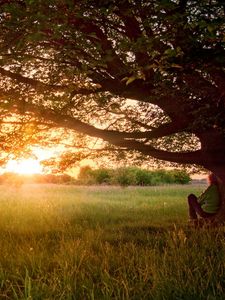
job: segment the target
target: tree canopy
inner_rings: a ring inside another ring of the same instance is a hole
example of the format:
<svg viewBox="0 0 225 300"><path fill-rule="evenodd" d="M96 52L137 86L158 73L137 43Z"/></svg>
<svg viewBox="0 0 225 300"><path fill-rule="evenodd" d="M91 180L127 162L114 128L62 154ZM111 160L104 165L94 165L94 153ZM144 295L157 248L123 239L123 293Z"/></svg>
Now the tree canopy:
<svg viewBox="0 0 225 300"><path fill-rule="evenodd" d="M192 1L184 0L148 0L104 0L100 1L84 0L77 1L71 0L2 0L0 4L0 71L1 135L2 149L15 149L33 141L22 132L30 133L30 137L40 139L41 134L48 129L54 132L56 128L67 128L80 134L103 139L106 148L134 151L157 159L186 164L196 164L213 171L225 182L225 21L225 0ZM19 131L9 129L8 124L24 129ZM13 143L19 133L20 143Z"/></svg>

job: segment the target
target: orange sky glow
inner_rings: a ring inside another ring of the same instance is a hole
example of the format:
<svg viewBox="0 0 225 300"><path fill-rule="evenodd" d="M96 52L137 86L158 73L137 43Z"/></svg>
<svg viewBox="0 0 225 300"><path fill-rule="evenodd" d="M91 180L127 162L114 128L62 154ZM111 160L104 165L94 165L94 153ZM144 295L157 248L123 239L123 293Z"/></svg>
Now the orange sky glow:
<svg viewBox="0 0 225 300"><path fill-rule="evenodd" d="M23 158L15 160L16 159L11 159L9 160L4 168L1 168L0 173L10 172L23 175L45 174L47 172L46 171L41 163L41 161L46 160L50 158L59 156L62 152L62 148L57 148L57 147L53 149L47 149L37 148L33 149L33 156L29 158ZM80 162L79 166L70 168L66 173L74 177L77 177L78 173L79 173L80 167L87 165L88 165L95 168L96 164L93 160L89 159L85 159Z"/></svg>
<svg viewBox="0 0 225 300"><path fill-rule="evenodd" d="M12 172L14 173L26 175L39 174L43 173L43 168L40 163L37 159L33 159L29 158L31 159L13 160L9 160L6 165L5 167L5 171L8 172Z"/></svg>
<svg viewBox="0 0 225 300"><path fill-rule="evenodd" d="M7 172L11 172L24 175L40 174L44 173L44 169L42 165L41 166L41 161L49 158L58 154L55 151L47 149L35 148L33 152L34 157L17 159L18 160L12 159L11 159L7 162L6 166L2 169L2 173Z"/></svg>

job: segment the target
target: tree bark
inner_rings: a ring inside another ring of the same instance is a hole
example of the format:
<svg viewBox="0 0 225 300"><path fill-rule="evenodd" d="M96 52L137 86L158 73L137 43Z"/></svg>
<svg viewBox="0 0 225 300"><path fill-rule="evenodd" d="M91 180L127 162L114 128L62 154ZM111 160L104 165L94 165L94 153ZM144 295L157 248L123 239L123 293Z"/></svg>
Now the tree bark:
<svg viewBox="0 0 225 300"><path fill-rule="evenodd" d="M219 210L217 214L213 223L218 225L220 224L224 224L225 222L225 167L224 165L223 171L219 170L218 171L218 172L215 171L216 176L218 174L219 187L219 191L220 195L221 205Z"/></svg>

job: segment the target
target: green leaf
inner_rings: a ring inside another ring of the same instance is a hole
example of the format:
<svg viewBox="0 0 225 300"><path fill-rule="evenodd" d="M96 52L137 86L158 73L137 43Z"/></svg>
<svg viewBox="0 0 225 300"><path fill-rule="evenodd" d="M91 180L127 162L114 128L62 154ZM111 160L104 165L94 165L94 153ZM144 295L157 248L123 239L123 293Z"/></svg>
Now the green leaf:
<svg viewBox="0 0 225 300"><path fill-rule="evenodd" d="M170 65L172 66L171 67L180 69L184 68L182 66L174 63Z"/></svg>
<svg viewBox="0 0 225 300"><path fill-rule="evenodd" d="M210 25L208 25L207 28L210 33L213 33L214 29L214 26Z"/></svg>
<svg viewBox="0 0 225 300"><path fill-rule="evenodd" d="M135 76L131 76L131 78L130 76L126 82L126 85L129 85L130 84L138 78Z"/></svg>

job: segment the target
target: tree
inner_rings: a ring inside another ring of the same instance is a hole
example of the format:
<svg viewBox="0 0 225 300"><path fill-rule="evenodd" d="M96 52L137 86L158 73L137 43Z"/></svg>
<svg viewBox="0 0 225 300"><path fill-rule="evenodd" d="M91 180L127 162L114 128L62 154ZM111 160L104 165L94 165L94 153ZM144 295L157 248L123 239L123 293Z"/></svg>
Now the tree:
<svg viewBox="0 0 225 300"><path fill-rule="evenodd" d="M225 0L192 1L182 0L147 0L104 0L100 1L84 0L48 0L2 0L0 6L0 35L1 45L0 68L1 82L0 87L2 120L15 122L15 116L21 115L38 129L44 127L72 129L82 134L100 138L117 149L135 151L158 159L185 164L196 164L214 172L225 185L225 38L224 34L225 20Z"/></svg>

